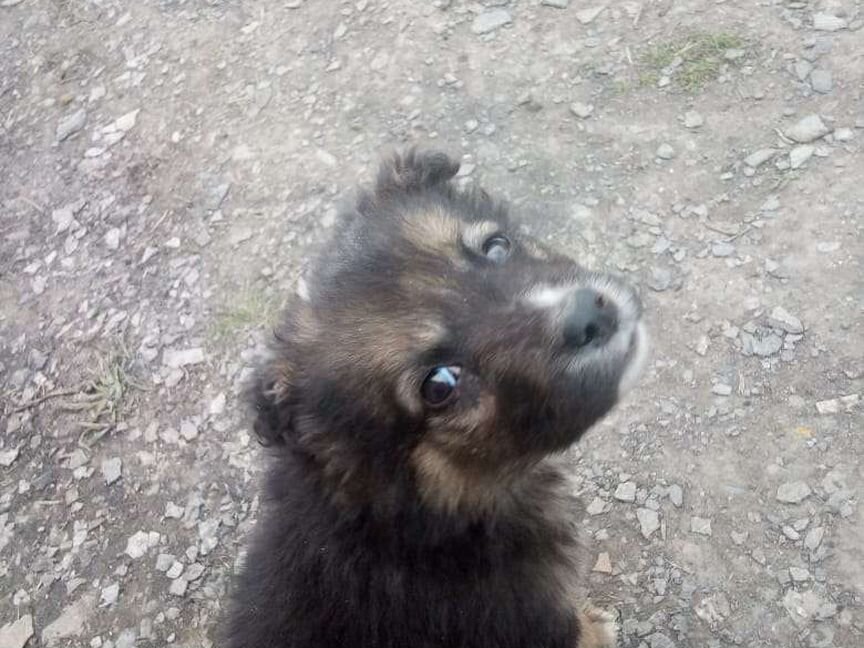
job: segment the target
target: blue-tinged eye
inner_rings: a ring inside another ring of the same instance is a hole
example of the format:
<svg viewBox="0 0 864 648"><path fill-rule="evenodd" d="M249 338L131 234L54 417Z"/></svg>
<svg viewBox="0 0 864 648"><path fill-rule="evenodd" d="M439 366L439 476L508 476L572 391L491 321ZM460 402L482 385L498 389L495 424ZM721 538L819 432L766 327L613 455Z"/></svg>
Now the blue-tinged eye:
<svg viewBox="0 0 864 648"><path fill-rule="evenodd" d="M484 242L482 249L484 254L489 261L498 264L502 263L509 255L511 248L511 241L503 235L497 234L492 236Z"/></svg>
<svg viewBox="0 0 864 648"><path fill-rule="evenodd" d="M421 393L424 400L428 405L435 407L441 407L455 400L458 394L458 383L461 372L461 368L457 366L440 366L432 370L425 379L421 387Z"/></svg>

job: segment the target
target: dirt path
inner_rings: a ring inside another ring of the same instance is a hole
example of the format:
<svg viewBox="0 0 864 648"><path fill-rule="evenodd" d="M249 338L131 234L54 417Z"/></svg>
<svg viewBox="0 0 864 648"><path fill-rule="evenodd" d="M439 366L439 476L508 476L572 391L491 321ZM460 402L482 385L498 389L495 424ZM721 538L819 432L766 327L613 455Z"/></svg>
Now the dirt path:
<svg viewBox="0 0 864 648"><path fill-rule="evenodd" d="M623 647L859 647L864 645L864 440L864 28L864 4L851 0L753 2L749 0L495 0L209 1L0 0L0 648L48 646L210 646L223 595L256 506L252 488L260 464L237 393L257 344L302 273L304 260L332 225L339 202L387 149L411 143L432 144L464 159L459 182L478 182L510 198L530 229L586 261L626 273L643 285L654 339L653 358L644 385L573 453L581 490L588 506L594 597L620 611Z"/></svg>

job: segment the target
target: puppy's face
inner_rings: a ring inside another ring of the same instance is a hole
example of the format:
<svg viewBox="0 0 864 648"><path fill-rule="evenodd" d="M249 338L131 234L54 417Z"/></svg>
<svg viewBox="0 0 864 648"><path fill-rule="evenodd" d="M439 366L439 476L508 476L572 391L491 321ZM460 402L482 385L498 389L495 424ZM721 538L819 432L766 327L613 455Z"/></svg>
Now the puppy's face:
<svg viewBox="0 0 864 648"><path fill-rule="evenodd" d="M632 288L614 277L591 272L517 231L502 208L482 193L459 193L446 184L458 167L443 155L408 155L383 166L374 193L364 195L323 255L307 295L294 305L275 355L263 377L258 431L268 440L290 441L310 454L346 489L373 487L363 480L381 481L382 475L370 476L378 465L383 475L409 474L429 502L451 508L487 497L536 459L569 446L615 403L637 376L645 348L640 303Z"/></svg>

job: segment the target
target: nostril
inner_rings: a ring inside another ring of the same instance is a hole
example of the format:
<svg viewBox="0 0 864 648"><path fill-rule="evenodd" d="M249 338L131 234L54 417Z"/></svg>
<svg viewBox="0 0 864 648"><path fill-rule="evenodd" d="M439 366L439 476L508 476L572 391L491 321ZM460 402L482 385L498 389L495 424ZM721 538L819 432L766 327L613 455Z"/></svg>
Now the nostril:
<svg viewBox="0 0 864 648"><path fill-rule="evenodd" d="M565 344L571 348L582 348L591 344L596 345L605 343L614 333L617 326L617 307L603 295L591 289L583 288L573 293L568 305L565 315L563 335Z"/></svg>

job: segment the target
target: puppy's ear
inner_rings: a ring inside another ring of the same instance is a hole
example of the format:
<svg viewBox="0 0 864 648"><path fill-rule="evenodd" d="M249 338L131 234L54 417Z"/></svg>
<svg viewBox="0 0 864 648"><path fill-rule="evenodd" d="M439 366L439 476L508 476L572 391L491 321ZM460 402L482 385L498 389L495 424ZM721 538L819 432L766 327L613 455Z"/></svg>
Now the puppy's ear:
<svg viewBox="0 0 864 648"><path fill-rule="evenodd" d="M382 165L379 171L375 190L376 196L384 196L396 193L413 193L445 183L456 175L460 165L442 152L433 151L419 152L415 149L411 149L403 155L396 154L389 160Z"/></svg>

